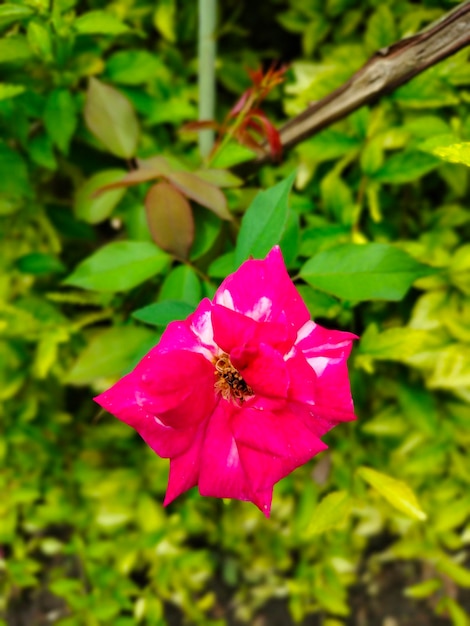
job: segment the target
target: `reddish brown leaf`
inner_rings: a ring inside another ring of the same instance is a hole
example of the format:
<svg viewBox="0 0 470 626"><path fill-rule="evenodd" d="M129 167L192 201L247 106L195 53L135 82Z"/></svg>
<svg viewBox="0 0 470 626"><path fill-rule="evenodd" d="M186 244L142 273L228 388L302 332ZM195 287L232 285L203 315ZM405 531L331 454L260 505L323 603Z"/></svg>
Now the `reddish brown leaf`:
<svg viewBox="0 0 470 626"><path fill-rule="evenodd" d="M192 132L207 129L219 130L219 125L216 121L212 120L201 120L199 121L194 121L186 123L180 128L180 132Z"/></svg>
<svg viewBox="0 0 470 626"><path fill-rule="evenodd" d="M194 171L194 175L215 186L221 188L228 188L241 186L243 184L243 180L239 178L229 171L224 169L202 169Z"/></svg>
<svg viewBox="0 0 470 626"><path fill-rule="evenodd" d="M151 187L146 196L145 201L146 214L150 232L155 243L164 250L181 259L187 259L194 237L194 221L189 201L174 186L166 182L159 182Z"/></svg>
<svg viewBox="0 0 470 626"><path fill-rule="evenodd" d="M225 196L218 188L195 175L191 173L182 171L172 171L166 175L169 181L186 196L212 211L222 219L231 220L232 217L228 210Z"/></svg>

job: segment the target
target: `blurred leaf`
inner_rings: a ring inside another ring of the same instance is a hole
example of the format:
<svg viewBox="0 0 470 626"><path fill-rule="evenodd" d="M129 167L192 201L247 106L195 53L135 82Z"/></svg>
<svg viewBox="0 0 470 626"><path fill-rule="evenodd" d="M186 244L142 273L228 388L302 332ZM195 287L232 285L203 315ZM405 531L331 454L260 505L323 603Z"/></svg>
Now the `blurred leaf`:
<svg viewBox="0 0 470 626"><path fill-rule="evenodd" d="M202 169L194 172L194 175L210 184L220 188L224 188L237 187L243 185L243 181L238 177L229 171L220 169Z"/></svg>
<svg viewBox="0 0 470 626"><path fill-rule="evenodd" d="M26 88L24 85L14 84L0 83L0 101L12 98L24 92Z"/></svg>
<svg viewBox="0 0 470 626"><path fill-rule="evenodd" d="M367 25L365 36L365 42L369 53L377 52L380 49L385 48L392 43L398 38L395 23L394 17L390 9L387 5L384 4L379 6L369 19Z"/></svg>
<svg viewBox="0 0 470 626"><path fill-rule="evenodd" d="M153 333L147 329L140 326L122 326L110 328L95 335L73 366L66 378L67 384L80 385L89 384L100 378L117 377L125 372L136 358L148 345L152 338L157 339Z"/></svg>
<svg viewBox="0 0 470 626"><path fill-rule="evenodd" d="M435 368L432 375L428 381L429 388L454 389L458 389L462 387L470 387L470 352L468 344L463 344L457 343L449 346L439 352L439 357L436 361Z"/></svg>
<svg viewBox="0 0 470 626"><path fill-rule="evenodd" d="M295 179L296 171L285 179L269 189L259 192L243 217L235 252L235 259L237 267L251 255L255 258L263 258L274 245L278 244L283 234L286 225L288 213L288 197Z"/></svg>
<svg viewBox="0 0 470 626"><path fill-rule="evenodd" d="M171 322L175 320L182 320L189 316L195 310L193 305L183 301L176 301L167 300L152 304L137 310L132 313L132 317L140 321L151 325L160 326L166 326Z"/></svg>
<svg viewBox="0 0 470 626"><path fill-rule="evenodd" d="M15 196L30 196L30 187L27 167L25 162L18 152L14 150L0 140L0 194Z"/></svg>
<svg viewBox="0 0 470 626"><path fill-rule="evenodd" d="M146 50L122 50L115 53L108 59L106 68L107 74L112 82L128 85L138 85L154 79L157 74L163 67L162 62L159 57Z"/></svg>
<svg viewBox="0 0 470 626"><path fill-rule="evenodd" d="M148 242L118 241L106 245L81 262L72 274L65 279L64 284L101 291L123 291L128 290L145 281L164 270L168 263L168 256L153 244Z"/></svg>
<svg viewBox="0 0 470 626"><path fill-rule="evenodd" d="M74 99L68 90L62 89L56 89L50 92L47 100L44 115L44 120L47 131L54 143L64 154L68 154L69 145L77 125L77 117Z"/></svg>
<svg viewBox="0 0 470 626"><path fill-rule="evenodd" d="M223 279L236 270L237 266L235 260L235 251L231 251L220 256L211 263L208 270L208 274L210 277L219 278Z"/></svg>
<svg viewBox="0 0 470 626"><path fill-rule="evenodd" d="M182 171L176 171L172 170L166 175L169 181L186 196L212 211L222 219L229 220L233 219L227 208L227 202L224 194L220 189L191 173Z"/></svg>
<svg viewBox="0 0 470 626"><path fill-rule="evenodd" d="M416 151L407 151L395 154L387 159L382 167L378 169L373 173L372 178L382 183L399 184L413 182L434 169L439 165L439 160L435 157L431 155Z"/></svg>
<svg viewBox="0 0 470 626"><path fill-rule="evenodd" d="M157 7L156 7L153 20L156 28L169 42L176 42L175 22L176 14L176 7L175 0L159 0Z"/></svg>
<svg viewBox="0 0 470 626"><path fill-rule="evenodd" d="M90 78L86 99L84 114L87 125L92 132L113 155L128 159L135 155L139 134L139 125L132 106L124 96L112 87L101 82L94 78Z"/></svg>
<svg viewBox="0 0 470 626"><path fill-rule="evenodd" d="M0 8L0 28L2 28L17 21L19 21L27 18L34 14L33 9L27 6L5 2Z"/></svg>
<svg viewBox="0 0 470 626"><path fill-rule="evenodd" d="M325 496L317 505L312 514L311 520L306 530L308 536L322 533L344 524L347 518L351 508L351 499L349 495L346 491L335 491Z"/></svg>
<svg viewBox="0 0 470 626"><path fill-rule="evenodd" d="M43 58L46 62L51 62L53 58L53 45L50 30L42 22L36 21L30 21L27 27L27 37L30 48L36 56Z"/></svg>
<svg viewBox="0 0 470 626"><path fill-rule="evenodd" d="M409 486L405 483L368 467L362 466L357 471L358 474L395 508L413 519L424 521L427 517L420 507L415 495Z"/></svg>
<svg viewBox="0 0 470 626"><path fill-rule="evenodd" d="M404 592L404 596L419 599L427 598L443 587L442 586L442 581L436 578L432 578L420 583L405 588Z"/></svg>
<svg viewBox="0 0 470 626"><path fill-rule="evenodd" d="M40 253L30 253L17 259L17 267L21 272L36 275L52 273L59 273L64 272L66 268L59 259L48 254Z"/></svg>
<svg viewBox="0 0 470 626"><path fill-rule="evenodd" d="M461 163L470 167L470 141L465 143L455 143L451 145L439 147L435 147L433 150L434 154L444 160L454 163Z"/></svg>
<svg viewBox="0 0 470 626"><path fill-rule="evenodd" d="M197 206L193 207L193 214L195 222L195 236L193 244L191 248L190 255L191 260L198 259L207 253L214 245L222 230L222 222L214 213L205 210Z"/></svg>
<svg viewBox="0 0 470 626"><path fill-rule="evenodd" d="M182 193L170 184L165 182L159 182L151 187L145 198L145 205L148 224L152 237L159 247L181 259L187 259L194 237L194 221L190 205Z"/></svg>
<svg viewBox="0 0 470 626"><path fill-rule="evenodd" d="M372 299L395 300L402 299L412 284L417 278L431 274L433 270L421 264L401 250L391 245L375 243L362 244L364 245L342 244L319 253L308 261L301 269L300 276L311 285L326 292L341 298L353 301L359 301Z"/></svg>
<svg viewBox="0 0 470 626"><path fill-rule="evenodd" d="M429 341L429 333L424 331L405 327L392 328L379 332L375 324L371 324L361 337L361 341L358 350L359 355L366 355L376 360L390 360L406 362L408 358L414 356L427 348Z"/></svg>
<svg viewBox="0 0 470 626"><path fill-rule="evenodd" d="M170 301L181 301L196 306L201 299L201 284L197 275L193 269L185 265L179 265L170 271L163 283L159 295L159 302Z"/></svg>
<svg viewBox="0 0 470 626"><path fill-rule="evenodd" d="M321 188L321 193L323 202L326 210L336 222L347 225L352 225L355 220L355 213L356 213L351 190L334 171L322 179Z"/></svg>
<svg viewBox="0 0 470 626"><path fill-rule="evenodd" d="M124 169L113 169L99 172L93 175L79 187L76 193L74 203L74 211L77 218L91 224L96 224L102 222L110 216L116 206L120 201L125 192L124 188L113 189L96 195L96 192L100 190L105 186L117 180L121 180L126 173Z"/></svg>
<svg viewBox="0 0 470 626"><path fill-rule="evenodd" d="M86 34L118 35L126 33L130 30L129 27L116 17L113 13L102 10L94 10L83 14L76 19L73 24L75 29L79 35Z"/></svg>
<svg viewBox="0 0 470 626"><path fill-rule="evenodd" d="M27 40L24 36L19 36L15 37L11 37L0 39L0 63L18 62L27 59L32 55L32 51Z"/></svg>

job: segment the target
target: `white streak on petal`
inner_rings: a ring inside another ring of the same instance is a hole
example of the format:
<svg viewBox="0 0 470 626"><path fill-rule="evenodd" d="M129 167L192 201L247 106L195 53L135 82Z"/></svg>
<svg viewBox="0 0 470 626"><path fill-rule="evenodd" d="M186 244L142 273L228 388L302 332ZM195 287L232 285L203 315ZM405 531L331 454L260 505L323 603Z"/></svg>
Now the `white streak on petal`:
<svg viewBox="0 0 470 626"><path fill-rule="evenodd" d="M236 444L235 439L232 439L231 447L228 455L226 463L227 463L227 467L237 467L239 464L239 456L238 449Z"/></svg>
<svg viewBox="0 0 470 626"><path fill-rule="evenodd" d="M215 301L216 303L225 307L232 310L235 310L235 308L232 295L226 288L221 294L217 293L216 296Z"/></svg>
<svg viewBox="0 0 470 626"><path fill-rule="evenodd" d="M191 330L199 339L203 345L194 347L193 351L200 353L211 361L214 354L219 350L214 341L212 324L210 311L207 311L198 317L193 319L191 326Z"/></svg>
<svg viewBox="0 0 470 626"><path fill-rule="evenodd" d="M326 357L314 356L316 357L310 358L307 357L307 361L312 368L315 372L318 377L322 375L327 366L333 361ZM304 352L304 356L306 356L305 354Z"/></svg>
<svg viewBox="0 0 470 626"><path fill-rule="evenodd" d="M297 344L311 334L312 331L316 328L317 324L311 320L309 320L299 329L297 333L297 337L295 343Z"/></svg>
<svg viewBox="0 0 470 626"><path fill-rule="evenodd" d="M272 310L272 306L273 304L272 300L265 296L262 296L250 311L247 311L245 314L256 321L265 321L269 316Z"/></svg>

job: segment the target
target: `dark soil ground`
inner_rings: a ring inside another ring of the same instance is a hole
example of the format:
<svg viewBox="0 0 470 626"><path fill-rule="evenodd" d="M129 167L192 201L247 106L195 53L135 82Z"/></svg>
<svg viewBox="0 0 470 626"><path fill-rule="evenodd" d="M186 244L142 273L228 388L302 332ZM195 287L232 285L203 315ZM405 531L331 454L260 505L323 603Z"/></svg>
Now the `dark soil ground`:
<svg viewBox="0 0 470 626"><path fill-rule="evenodd" d="M409 599L403 595L402 589L410 583L410 568L413 564L394 563L387 566L374 581L374 594L369 593L365 585L358 585L351 588L350 593L351 616L345 621L345 626L449 626L452 622L448 617L435 615L432 600L421 601ZM62 601L46 591L27 590L12 601L4 617L8 626L49 626L67 615L67 610ZM271 600L255 617L249 626L321 626L325 616L316 614L307 617L299 624L293 621L285 600ZM231 606L231 593L227 587L221 585L216 591L219 600L214 617L225 620L226 626L247 626L235 618ZM168 604L165 614L168 626L190 626L178 609ZM470 589L459 591L458 601L468 610L470 606Z"/></svg>

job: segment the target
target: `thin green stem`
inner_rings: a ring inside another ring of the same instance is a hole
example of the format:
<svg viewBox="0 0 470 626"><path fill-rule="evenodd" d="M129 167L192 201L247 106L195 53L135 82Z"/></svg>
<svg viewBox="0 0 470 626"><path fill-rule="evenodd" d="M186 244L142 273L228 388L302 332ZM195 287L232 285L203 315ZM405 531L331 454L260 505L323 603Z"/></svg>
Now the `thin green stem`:
<svg viewBox="0 0 470 626"><path fill-rule="evenodd" d="M198 75L199 97L199 120L213 120L215 115L215 72L216 50L216 40L215 35L217 19L217 0L199 0L199 29L198 52ZM202 158L206 158L210 153L213 147L214 141L214 131L210 129L199 130L199 147Z"/></svg>

